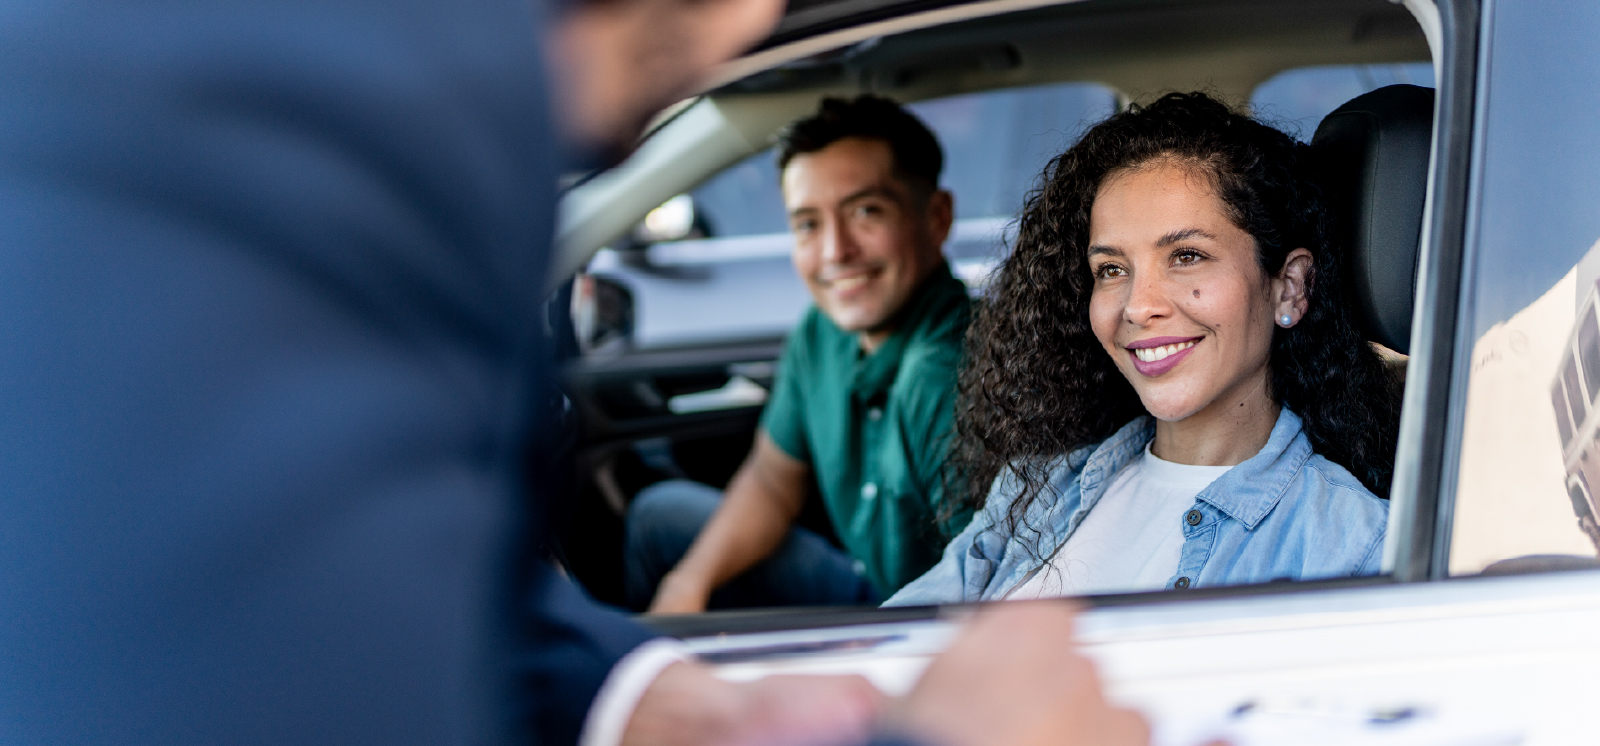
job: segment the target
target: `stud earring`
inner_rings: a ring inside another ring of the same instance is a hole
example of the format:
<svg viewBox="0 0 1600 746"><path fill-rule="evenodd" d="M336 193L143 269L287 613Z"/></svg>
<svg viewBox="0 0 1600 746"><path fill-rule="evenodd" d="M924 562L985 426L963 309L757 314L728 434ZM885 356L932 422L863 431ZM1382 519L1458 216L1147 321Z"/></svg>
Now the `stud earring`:
<svg viewBox="0 0 1600 746"><path fill-rule="evenodd" d="M1285 314L1280 317L1279 322L1282 327L1288 328L1294 323L1292 318L1289 314Z"/></svg>

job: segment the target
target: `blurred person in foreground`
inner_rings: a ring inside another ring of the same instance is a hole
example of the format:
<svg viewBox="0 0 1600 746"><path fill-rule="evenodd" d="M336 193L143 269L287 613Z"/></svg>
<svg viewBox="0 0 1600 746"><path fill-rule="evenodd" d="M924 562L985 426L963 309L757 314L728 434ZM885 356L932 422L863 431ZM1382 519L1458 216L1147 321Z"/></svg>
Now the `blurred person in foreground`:
<svg viewBox="0 0 1600 746"><path fill-rule="evenodd" d="M945 459L954 411L955 383L969 311L966 286L952 275L941 249L953 223L953 195L938 186L944 157L936 137L920 120L888 99L866 94L852 100L825 98L817 112L792 124L780 135L777 147L783 194L794 239L793 264L816 301L789 336L753 448L723 495L711 486L673 479L643 489L630 507L627 519L627 581L630 604L655 612L686 613L710 608L876 604L936 564L947 540L962 529L971 511L941 519ZM795 523L811 491L817 490L843 549Z"/></svg>
<svg viewBox="0 0 1600 746"><path fill-rule="evenodd" d="M617 743L820 742L903 736L954 746L1022 733L1045 739L1099 724L1142 739L1137 718L1103 704L1087 666L1064 644L1067 612L1057 608L997 615L933 668L917 693L884 715L878 694L860 678L790 678L738 685L720 682L623 617L600 610L532 555L541 530L542 500L526 501L520 458L536 436L542 369L539 323L562 139L549 115L546 63L556 60L563 125L573 140L616 153L651 112L767 31L780 10L774 0L619 0L567 7L555 22L535 3L342 0L193 4L67 0L8 6L0 32L0 412L0 578L0 733L16 744L381 743ZM1036 706L1022 713L997 705L952 725L946 702L982 682ZM1031 638L1061 665L1044 672L1002 642ZM995 656L956 655L987 644ZM1077 707L1037 707L1040 696Z"/></svg>

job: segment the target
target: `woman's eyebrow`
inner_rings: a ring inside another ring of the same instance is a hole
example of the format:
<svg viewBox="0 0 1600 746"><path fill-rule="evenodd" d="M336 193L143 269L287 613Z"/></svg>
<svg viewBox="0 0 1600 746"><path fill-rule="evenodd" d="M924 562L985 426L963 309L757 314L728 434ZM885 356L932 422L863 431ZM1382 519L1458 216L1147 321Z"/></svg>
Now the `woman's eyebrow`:
<svg viewBox="0 0 1600 746"><path fill-rule="evenodd" d="M1119 257L1124 255L1122 251L1116 247L1105 245L1092 245L1088 247L1086 256L1090 257L1102 255Z"/></svg>
<svg viewBox="0 0 1600 746"><path fill-rule="evenodd" d="M1217 237L1199 228L1188 228L1173 231L1168 233L1159 239L1156 244L1159 247L1165 247L1192 238L1199 237L1213 240Z"/></svg>

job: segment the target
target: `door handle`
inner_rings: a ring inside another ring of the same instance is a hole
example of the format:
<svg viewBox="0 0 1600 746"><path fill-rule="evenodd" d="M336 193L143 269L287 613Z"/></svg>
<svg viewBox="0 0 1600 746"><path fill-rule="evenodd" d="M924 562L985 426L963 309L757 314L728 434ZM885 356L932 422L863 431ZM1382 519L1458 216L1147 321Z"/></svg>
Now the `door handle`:
<svg viewBox="0 0 1600 746"><path fill-rule="evenodd" d="M745 407L760 406L768 399L768 390L743 375L734 375L720 388L711 390L672 396L667 403L668 409L675 414L687 414Z"/></svg>

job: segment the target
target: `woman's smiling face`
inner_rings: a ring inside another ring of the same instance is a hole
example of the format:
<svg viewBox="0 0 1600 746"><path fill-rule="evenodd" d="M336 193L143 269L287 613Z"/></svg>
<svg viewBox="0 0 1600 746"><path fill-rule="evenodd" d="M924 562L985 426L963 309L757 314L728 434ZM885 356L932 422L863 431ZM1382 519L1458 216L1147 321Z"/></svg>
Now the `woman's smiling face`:
<svg viewBox="0 0 1600 746"><path fill-rule="evenodd" d="M1093 332L1152 415L1163 421L1178 422L1210 408L1218 415L1268 396L1268 365L1275 318L1288 312L1292 323L1304 315L1303 287L1293 279L1271 278L1259 267L1254 239L1229 219L1209 177L1196 167L1172 159L1112 174L1102 185L1091 209L1088 263L1095 282L1089 307ZM1310 266L1310 253L1298 248L1286 264Z"/></svg>

